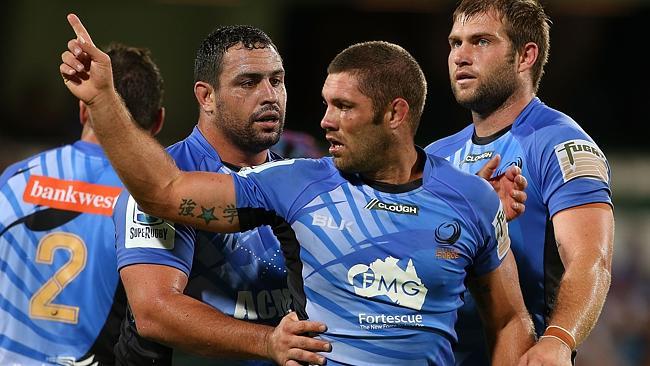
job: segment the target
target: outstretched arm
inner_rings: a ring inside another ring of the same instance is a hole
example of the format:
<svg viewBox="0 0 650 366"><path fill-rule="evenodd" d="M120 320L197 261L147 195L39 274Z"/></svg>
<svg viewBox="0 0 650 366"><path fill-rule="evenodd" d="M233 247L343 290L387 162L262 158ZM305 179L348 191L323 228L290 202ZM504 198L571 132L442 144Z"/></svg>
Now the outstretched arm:
<svg viewBox="0 0 650 366"><path fill-rule="evenodd" d="M218 215L235 206L235 195L233 182L230 176L204 172L181 172L159 143L146 132L136 125L120 97L114 89L110 57L95 46L88 32L76 15L70 14L67 18L77 37L68 42L68 50L63 53L60 72L65 84L71 92L88 106L94 131L112 164L124 184L144 211L153 215L206 230L226 232L239 230L239 221L237 217L227 220L218 220Z"/></svg>
<svg viewBox="0 0 650 366"><path fill-rule="evenodd" d="M499 267L491 272L482 276L468 278L468 286L477 304L483 322L493 365L514 365L517 361L535 342L534 330L531 318L525 307L519 284L517 269L513 255L509 252Z"/></svg>

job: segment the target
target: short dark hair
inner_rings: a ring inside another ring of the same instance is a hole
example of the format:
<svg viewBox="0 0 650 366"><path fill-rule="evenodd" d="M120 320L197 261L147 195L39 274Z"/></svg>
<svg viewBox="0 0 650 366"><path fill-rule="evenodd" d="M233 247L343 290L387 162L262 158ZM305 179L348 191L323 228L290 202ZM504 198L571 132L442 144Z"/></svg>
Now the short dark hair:
<svg viewBox="0 0 650 366"><path fill-rule="evenodd" d="M159 111L162 107L162 102L164 90L163 79L157 66L152 59L148 49L127 46L119 43L111 43L106 49L106 53L110 56L112 65L115 89L121 97L134 120L144 129L150 129L157 120Z"/></svg>
<svg viewBox="0 0 650 366"><path fill-rule="evenodd" d="M341 52L332 60L327 69L329 74L344 72L352 73L358 80L359 88L361 92L372 100L375 116L383 112L387 105L396 98L400 97L405 99L409 104L411 113L410 120L413 135L417 129L425 103L427 87L425 76L416 60L404 48L392 43L381 41L371 41L352 45Z"/></svg>
<svg viewBox="0 0 650 366"><path fill-rule="evenodd" d="M461 17L469 18L473 16L493 11L498 15L505 26L505 30L513 45L513 51L522 51L525 44L531 42L537 44L539 51L538 58L532 69L532 81L535 92L537 92L548 58L550 47L550 26L552 22L539 2L535 0L464 0L459 3L453 15L453 20L457 21Z"/></svg>
<svg viewBox="0 0 650 366"><path fill-rule="evenodd" d="M232 25L230 26L223 26L215 28L202 42L197 52L194 67L194 82L201 81L206 82L217 88L222 65L223 56L227 50L231 47L241 43L248 50L271 47L277 51L277 47L273 43L270 37L260 29L246 25Z"/></svg>

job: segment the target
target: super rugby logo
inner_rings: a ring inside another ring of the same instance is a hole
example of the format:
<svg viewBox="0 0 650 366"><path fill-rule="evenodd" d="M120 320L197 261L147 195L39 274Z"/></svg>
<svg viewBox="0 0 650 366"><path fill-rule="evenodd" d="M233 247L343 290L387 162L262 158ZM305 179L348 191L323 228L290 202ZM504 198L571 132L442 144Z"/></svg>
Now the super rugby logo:
<svg viewBox="0 0 650 366"><path fill-rule="evenodd" d="M125 248L148 248L165 249L169 250L174 248L175 233L175 229L172 223L154 216L149 215L141 210L138 206L133 197L129 196L126 212L125 223Z"/></svg>
<svg viewBox="0 0 650 366"><path fill-rule="evenodd" d="M419 206L405 204L395 203L388 203L382 202L375 198L368 202L364 208L370 210L381 210L399 214L418 215L419 210Z"/></svg>
<svg viewBox="0 0 650 366"><path fill-rule="evenodd" d="M583 177L601 180L607 182L608 180L608 163L603 153L594 143L584 140L576 139L564 142L555 146L554 149L565 182L578 177Z"/></svg>

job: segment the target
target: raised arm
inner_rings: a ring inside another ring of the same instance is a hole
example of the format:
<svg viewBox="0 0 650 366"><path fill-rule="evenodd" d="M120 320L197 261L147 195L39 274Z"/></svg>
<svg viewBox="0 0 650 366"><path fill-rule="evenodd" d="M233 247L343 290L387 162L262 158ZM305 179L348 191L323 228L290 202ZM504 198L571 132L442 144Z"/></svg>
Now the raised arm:
<svg viewBox="0 0 650 366"><path fill-rule="evenodd" d="M77 37L68 42L68 50L63 53L60 72L65 84L71 92L88 106L94 131L118 175L143 210L153 215L206 230L222 232L238 231L239 227L239 219L235 214L235 197L233 181L230 176L204 172L181 172L159 143L146 132L137 126L114 88L110 57L95 46L88 32L76 15L70 14L67 18ZM219 219L227 215L228 219Z"/></svg>
<svg viewBox="0 0 650 366"><path fill-rule="evenodd" d="M552 218L559 254L566 271L561 280L555 307L548 323L550 327L535 346L522 359L521 365L536 365L541 363L551 365L570 365L570 353L584 340L595 325L607 295L611 280L611 266L613 247L614 219L611 206L603 203L593 203L560 211Z"/></svg>
<svg viewBox="0 0 650 366"><path fill-rule="evenodd" d="M483 323L493 365L514 365L519 359L535 342L533 323L525 307L519 284L517 270L513 255L510 251L498 268L482 276L468 278L468 287L476 301Z"/></svg>

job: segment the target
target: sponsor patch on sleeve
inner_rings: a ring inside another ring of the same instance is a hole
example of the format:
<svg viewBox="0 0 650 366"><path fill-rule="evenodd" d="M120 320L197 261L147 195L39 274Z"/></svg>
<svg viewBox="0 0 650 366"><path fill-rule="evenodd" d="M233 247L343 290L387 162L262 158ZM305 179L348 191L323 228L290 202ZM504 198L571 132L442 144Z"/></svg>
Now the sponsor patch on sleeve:
<svg viewBox="0 0 650 366"><path fill-rule="evenodd" d="M129 196L125 218L125 248L149 248L170 250L174 248L175 230L174 225L170 222L147 214L140 209L132 196Z"/></svg>
<svg viewBox="0 0 650 366"><path fill-rule="evenodd" d="M494 232L495 238L497 242L497 254L499 259L502 260L508 252L510 245L510 240L508 230L508 226L505 213L502 205L500 202L499 208L492 222L494 228Z"/></svg>
<svg viewBox="0 0 650 366"><path fill-rule="evenodd" d="M604 154L595 144L586 140L577 139L564 142L555 146L554 149L563 177L565 183L575 178L582 177L600 180L605 182L609 182L608 175L608 164Z"/></svg>

